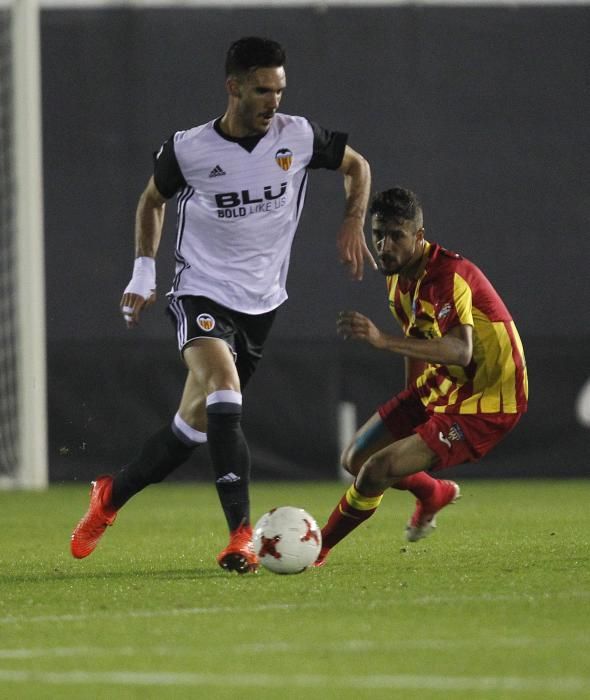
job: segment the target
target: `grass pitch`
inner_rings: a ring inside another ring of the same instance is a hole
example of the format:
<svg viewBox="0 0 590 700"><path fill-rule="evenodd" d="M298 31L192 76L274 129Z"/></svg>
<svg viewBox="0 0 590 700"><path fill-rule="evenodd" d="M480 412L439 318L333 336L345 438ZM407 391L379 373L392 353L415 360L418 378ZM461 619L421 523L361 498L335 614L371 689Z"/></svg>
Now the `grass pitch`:
<svg viewBox="0 0 590 700"><path fill-rule="evenodd" d="M437 533L419 543L405 544L401 533L414 504L408 493L388 492L377 514L335 549L325 567L294 576L278 576L266 571L241 577L220 570L214 557L227 541L225 527L213 486L189 484L153 486L128 503L94 554L80 562L69 555L69 534L87 507L87 487L54 486L46 493L0 492L0 698L176 698L282 700L495 698L539 699L590 698L590 507L590 481L461 482L463 499L440 514ZM344 491L338 483L253 484L253 519L275 505L306 507L322 524Z"/></svg>

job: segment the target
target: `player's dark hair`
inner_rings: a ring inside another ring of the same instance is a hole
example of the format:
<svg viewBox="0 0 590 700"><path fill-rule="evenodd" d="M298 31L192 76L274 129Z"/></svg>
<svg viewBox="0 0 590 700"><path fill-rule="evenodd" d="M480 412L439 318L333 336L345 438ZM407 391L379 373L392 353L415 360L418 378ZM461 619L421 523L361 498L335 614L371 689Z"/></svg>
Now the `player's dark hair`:
<svg viewBox="0 0 590 700"><path fill-rule="evenodd" d="M243 75L258 68L280 67L286 64L286 53L282 46L277 42L264 38L252 36L239 39L232 44L227 52L225 68L226 76L235 75Z"/></svg>
<svg viewBox="0 0 590 700"><path fill-rule="evenodd" d="M382 192L378 192L373 195L370 206L370 214L393 220L399 223L406 220L413 221L422 214L422 206L415 193L410 190L399 187L395 187Z"/></svg>

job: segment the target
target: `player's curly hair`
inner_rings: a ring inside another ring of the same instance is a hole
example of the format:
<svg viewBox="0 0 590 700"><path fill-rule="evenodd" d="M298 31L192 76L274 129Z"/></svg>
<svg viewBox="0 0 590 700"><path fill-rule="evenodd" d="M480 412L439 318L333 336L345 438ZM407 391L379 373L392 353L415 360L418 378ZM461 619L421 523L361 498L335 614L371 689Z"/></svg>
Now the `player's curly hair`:
<svg viewBox="0 0 590 700"><path fill-rule="evenodd" d="M280 67L286 64L286 52L280 44L272 40L254 36L242 38L232 43L227 53L225 66L226 76L240 76L258 68Z"/></svg>
<svg viewBox="0 0 590 700"><path fill-rule="evenodd" d="M370 206L370 214L393 220L400 223L405 220L414 221L421 221L422 217L422 206L415 193L408 189L399 187L395 187L384 191L375 193L372 198Z"/></svg>

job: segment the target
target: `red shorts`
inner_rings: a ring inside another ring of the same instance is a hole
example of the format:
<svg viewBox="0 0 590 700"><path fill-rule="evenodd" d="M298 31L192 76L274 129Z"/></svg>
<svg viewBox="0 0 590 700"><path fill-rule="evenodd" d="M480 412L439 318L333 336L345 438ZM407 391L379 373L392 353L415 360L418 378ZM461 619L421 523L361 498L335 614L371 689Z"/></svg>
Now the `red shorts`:
<svg viewBox="0 0 590 700"><path fill-rule="evenodd" d="M426 408L411 386L377 408L378 413L396 441L417 433L439 458L430 469L437 470L479 460L486 454L512 430L520 419L521 413L507 414L466 414L434 413Z"/></svg>

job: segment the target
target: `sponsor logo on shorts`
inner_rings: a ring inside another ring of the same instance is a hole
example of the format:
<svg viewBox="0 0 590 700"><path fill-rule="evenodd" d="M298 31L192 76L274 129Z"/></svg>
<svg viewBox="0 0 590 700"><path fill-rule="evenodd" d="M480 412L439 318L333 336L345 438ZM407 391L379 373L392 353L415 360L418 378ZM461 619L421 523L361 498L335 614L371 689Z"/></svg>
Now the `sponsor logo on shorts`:
<svg viewBox="0 0 590 700"><path fill-rule="evenodd" d="M215 326L215 320L210 314L203 313L198 316L196 320L197 324L203 331L210 332Z"/></svg>
<svg viewBox="0 0 590 700"><path fill-rule="evenodd" d="M446 438L442 432L443 431L439 431L438 437L441 442L445 444L446 444L449 449L451 448L451 442Z"/></svg>
<svg viewBox="0 0 590 700"><path fill-rule="evenodd" d="M287 148L282 148L276 152L275 156L275 160L280 167L285 171L288 171L291 166L293 158L293 154L291 150Z"/></svg>
<svg viewBox="0 0 590 700"><path fill-rule="evenodd" d="M450 428L446 435L441 431L439 431L438 437L440 441L446 445L450 449L452 446L451 442L464 441L464 434L461 428L458 423L453 423Z"/></svg>

